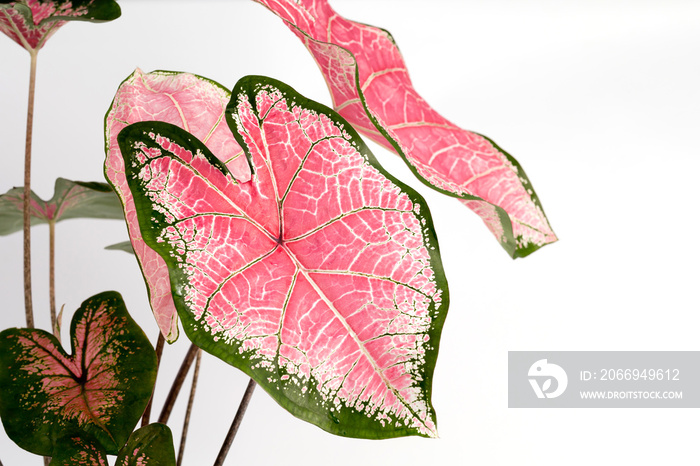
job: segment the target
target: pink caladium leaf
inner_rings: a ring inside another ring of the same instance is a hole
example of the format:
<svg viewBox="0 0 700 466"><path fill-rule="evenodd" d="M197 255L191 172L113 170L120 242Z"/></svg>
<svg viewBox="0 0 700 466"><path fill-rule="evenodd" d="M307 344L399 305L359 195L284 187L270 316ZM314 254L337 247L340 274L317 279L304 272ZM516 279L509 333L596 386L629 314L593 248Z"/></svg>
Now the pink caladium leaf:
<svg viewBox="0 0 700 466"><path fill-rule="evenodd" d="M96 22L102 22L114 20L120 16L121 12L119 5L113 0L21 0L19 1L0 1L0 30L31 53L35 53L43 47L48 39L62 26L68 21L76 20Z"/></svg>
<svg viewBox="0 0 700 466"><path fill-rule="evenodd" d="M127 443L120 452L116 462L114 466L177 466L172 435L170 428L166 425L158 423L153 423L139 429L132 433Z"/></svg>
<svg viewBox="0 0 700 466"><path fill-rule="evenodd" d="M32 192L30 198L30 213L32 225L57 222L74 218L124 219L122 208L118 198L108 184L99 182L90 182L72 181L62 178L58 178L55 183L54 195L50 200L44 201ZM22 187L10 189L7 193L0 195L0 236L7 235L22 230L24 193Z"/></svg>
<svg viewBox="0 0 700 466"><path fill-rule="evenodd" d="M431 402L432 378L442 326L447 312L448 293L430 213L423 198L382 169L352 127L333 110L303 97L281 82L254 76L241 79L233 90L226 118L253 167L253 177L250 183L238 183L223 163L197 137L166 123L137 123L123 129L118 139L143 238L168 264L174 301L188 337L200 347L248 373L287 411L334 434L366 438L386 438L407 435L436 436L436 420Z"/></svg>
<svg viewBox="0 0 700 466"><path fill-rule="evenodd" d="M171 343L178 338L177 314L170 292L170 282L165 262L142 239L131 193L127 185L123 161L117 141L117 136L124 127L135 122L156 120L174 124L190 132L205 143L214 154L223 154L221 159L240 182L248 181L251 175L250 168L242 150L226 125L224 115L226 106L230 98L230 91L213 81L192 74L157 71L145 74L138 69L120 85L105 120L105 137L106 147L105 176L114 188L122 202L132 245L147 284L152 309L163 336Z"/></svg>
<svg viewBox="0 0 700 466"><path fill-rule="evenodd" d="M118 292L104 292L86 300L74 315L71 325L71 355L67 354L54 336L42 330L13 328L0 332L0 418L9 437L22 448L38 455L53 456L60 449L59 440L77 435L83 438L92 437L107 453L116 455L128 438L143 412L152 393L156 372L156 354L145 334L129 315Z"/></svg>
<svg viewBox="0 0 700 466"><path fill-rule="evenodd" d="M401 54L392 37L386 30L350 21L338 15L325 0L255 0L277 14L302 41L312 54L327 81L336 110L359 130L380 144L398 153L423 183L438 191L458 199L478 214L511 257L523 257L557 239L550 226L531 183L520 165L515 159L486 137L460 128L442 117L423 100L413 87Z"/></svg>

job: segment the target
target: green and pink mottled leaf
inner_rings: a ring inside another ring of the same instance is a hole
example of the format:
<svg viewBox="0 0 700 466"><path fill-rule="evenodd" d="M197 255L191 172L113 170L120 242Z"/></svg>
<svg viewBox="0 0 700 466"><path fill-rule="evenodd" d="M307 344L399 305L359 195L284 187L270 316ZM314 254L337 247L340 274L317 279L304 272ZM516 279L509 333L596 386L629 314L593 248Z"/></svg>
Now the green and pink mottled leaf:
<svg viewBox="0 0 700 466"><path fill-rule="evenodd" d="M247 77L237 82L226 118L254 168L251 182L241 184L201 141L179 128L163 123L138 123L125 128L118 137L144 241L164 258L169 267L173 298L188 337L200 347L248 373L287 411L334 434L367 438L386 438L407 435L436 436L436 422L431 400L432 378L442 326L448 309L448 292L429 210L422 197L383 170L351 126L331 109L301 96L283 83L265 77Z"/></svg>
<svg viewBox="0 0 700 466"><path fill-rule="evenodd" d="M121 12L119 5L113 0L23 0L19 1L0 1L0 30L24 48L31 52L37 52L56 31L68 21L77 20L95 22L102 22L114 20L120 16Z"/></svg>
<svg viewBox="0 0 700 466"><path fill-rule="evenodd" d="M154 423L141 428L134 432L130 437L127 443L120 452L115 466L176 466L176 459L171 430L165 424Z"/></svg>
<svg viewBox="0 0 700 466"><path fill-rule="evenodd" d="M71 355L67 354L54 336L42 330L13 328L0 332L0 416L8 436L21 447L33 453L46 456L53 455L59 440L67 436L86 434L95 438L108 454L116 454L125 443L144 410L152 392L156 373L156 355L145 334L129 315L118 292L104 292L86 300L74 315L71 325Z"/></svg>
<svg viewBox="0 0 700 466"><path fill-rule="evenodd" d="M442 117L423 100L413 87L401 54L391 35L385 30L347 20L335 12L325 0L255 0L277 14L302 41L314 57L328 84L336 110L357 129L377 142L399 154L423 183L445 194L457 198L480 216L511 257L523 257L556 239L530 181L517 161L488 138L460 128Z"/></svg>
<svg viewBox="0 0 700 466"><path fill-rule="evenodd" d="M54 453L49 466L109 466L105 449L95 440L88 435L74 434L58 440L54 449Z"/></svg>
<svg viewBox="0 0 700 466"><path fill-rule="evenodd" d="M105 119L105 137L106 149L105 174L122 201L132 245L143 273L148 289L152 310L163 335L170 343L178 338L177 314L170 292L170 282L166 265L159 255L144 243L140 231L132 196L127 185L122 158L116 137L126 125L142 121L162 121L176 125L190 132L205 143L209 149L223 161L237 180L244 182L250 180L250 168L242 150L235 140L224 120L224 112L230 97L229 91L213 81L192 74L158 71L145 74L139 68L121 84Z"/></svg>
<svg viewBox="0 0 700 466"><path fill-rule="evenodd" d="M55 184L54 196L48 201L41 200L33 191L30 197L30 213L32 225L41 224L76 218L124 219L121 203L109 185L105 183L72 181L58 177ZM0 236L7 235L22 230L23 218L23 188L13 188L6 193L0 196Z"/></svg>

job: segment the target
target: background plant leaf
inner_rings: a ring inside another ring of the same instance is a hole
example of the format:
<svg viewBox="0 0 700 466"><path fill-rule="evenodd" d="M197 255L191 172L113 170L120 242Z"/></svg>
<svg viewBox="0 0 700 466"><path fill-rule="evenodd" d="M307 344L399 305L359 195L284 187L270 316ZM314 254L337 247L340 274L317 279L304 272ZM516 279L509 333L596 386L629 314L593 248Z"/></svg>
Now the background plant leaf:
<svg viewBox="0 0 700 466"><path fill-rule="evenodd" d="M255 379L272 397L293 414L335 434L369 438L383 438L410 435L436 436L435 415L430 401L432 380L441 330L448 306L448 292L429 211L424 199L383 170L351 126L331 109L304 98L286 85L268 78L247 76L236 85L226 118L253 165L254 179L240 185L221 162L195 137L176 127L163 123L137 123L126 128L118 135L127 179L132 191L144 240L164 258L169 268L174 300L188 337L200 347L238 367Z"/></svg>
<svg viewBox="0 0 700 466"><path fill-rule="evenodd" d="M120 201L108 184L97 182L86 182L73 181L57 178L53 197L48 202L41 199L32 191L30 205L31 224L34 225L76 218L123 219L123 213ZM22 230L23 216L23 188L17 187L11 189L0 197L0 236L7 235Z"/></svg>
<svg viewBox="0 0 700 466"><path fill-rule="evenodd" d="M125 242L116 243L105 247L106 250L118 250L126 252L132 254L134 254L134 250L132 246L130 241L123 241Z"/></svg>
<svg viewBox="0 0 700 466"><path fill-rule="evenodd" d="M168 426L158 423L154 423L139 429L132 433L127 443L120 452L115 466L176 466L176 459L171 430Z"/></svg>
<svg viewBox="0 0 700 466"><path fill-rule="evenodd" d="M49 466L108 466L108 462L105 449L99 443L87 434L76 434L61 438L56 443L51 461Z"/></svg>
<svg viewBox="0 0 700 466"><path fill-rule="evenodd" d="M325 0L255 0L283 19L313 55L327 82L336 110L360 131L382 145L398 153L422 182L433 189L458 199L478 214L511 257L524 257L556 239L532 185L519 163L490 139L458 127L440 115L426 103L413 87L399 49L388 31L348 20L337 14Z"/></svg>
<svg viewBox="0 0 700 466"><path fill-rule="evenodd" d="M146 281L152 310L161 331L167 341L172 342L178 338L177 314L170 292L170 281L165 263L142 239L131 194L127 185L116 136L124 127L135 122L159 120L180 126L202 140L214 154L223 154L222 159L239 182L250 180L250 169L243 153L224 121L224 112L230 97L229 91L213 81L192 74L158 71L145 74L137 68L120 86L105 119L105 137L106 149L105 174L122 201L132 245Z"/></svg>
<svg viewBox="0 0 700 466"><path fill-rule="evenodd" d="M68 21L78 20L82 21L99 22L111 21L119 17L121 13L119 5L113 0L23 0L19 1L0 1L0 30L20 45L29 51L38 51L55 32Z"/></svg>
<svg viewBox="0 0 700 466"><path fill-rule="evenodd" d="M111 291L96 295L83 302L71 321L71 355L66 354L54 336L42 330L13 328L0 332L0 416L8 436L21 447L35 454L51 456L59 439L84 432L92 436L104 447L108 454L116 454L125 442L143 412L152 392L156 371L156 355L145 334L129 315L119 293Z"/></svg>

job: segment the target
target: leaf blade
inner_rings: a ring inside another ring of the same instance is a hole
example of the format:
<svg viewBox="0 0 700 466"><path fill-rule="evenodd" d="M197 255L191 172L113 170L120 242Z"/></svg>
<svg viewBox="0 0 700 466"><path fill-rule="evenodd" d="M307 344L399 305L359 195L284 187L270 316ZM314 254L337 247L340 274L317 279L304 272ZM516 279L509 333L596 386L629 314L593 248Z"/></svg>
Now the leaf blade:
<svg viewBox="0 0 700 466"><path fill-rule="evenodd" d="M413 88L400 52L388 31L348 20L338 15L325 0L304 0L298 3L287 0L256 0L281 18L302 41L317 62L329 86L336 110L362 132L383 146L399 154L419 180L433 189L458 199L482 218L488 228L511 257L524 257L557 239L551 228L532 185L519 163L487 137L459 128L432 109Z"/></svg>
<svg viewBox="0 0 700 466"><path fill-rule="evenodd" d="M170 292L170 284L167 268L161 257L143 242L134 206L124 173L124 168L117 139L119 132L129 124L141 121L151 121L156 118L186 129L205 142L215 154L219 154L240 182L250 180L250 169L241 149L224 122L224 111L231 94L218 83L196 75L166 71L156 71L146 74L137 68L120 86L105 119L105 175L122 202L132 245L147 285L151 307L159 327L166 340L172 343L178 338L177 314Z"/></svg>
<svg viewBox="0 0 700 466"><path fill-rule="evenodd" d="M77 20L95 22L104 22L113 20L119 17L121 13L119 5L113 0L89 0L85 1L65 0L26 0L22 1L8 1L0 3L0 30L17 43L30 52L37 52L56 31L67 22Z"/></svg>
<svg viewBox="0 0 700 466"><path fill-rule="evenodd" d="M58 178L55 183L54 195L48 202L41 199L32 191L30 197L30 208L31 224L36 225L76 218L117 219L124 219L121 204L107 183L72 181L62 178ZM23 188L13 188L4 194L0 195L0 236L8 235L22 230L23 214Z"/></svg>
<svg viewBox="0 0 700 466"><path fill-rule="evenodd" d="M176 466L176 461L172 435L170 428L165 424L154 423L143 427L132 433L127 443L120 451L116 462L116 466Z"/></svg>
<svg viewBox="0 0 700 466"><path fill-rule="evenodd" d="M447 284L439 262L439 250L426 204L420 196L391 177L377 163L351 127L330 109L308 100L277 80L248 76L237 83L227 117L241 146L248 151L255 175L252 183L238 184L226 170L213 165L214 157L200 141L175 127L159 123L130 125L118 135L144 238L169 264L173 295L185 332L197 345L245 371L291 413L338 435L381 438L409 435L436 436L430 392L440 332L448 304ZM312 196L318 203L315 227L309 225L312 209L304 205L304 190L325 174L333 186ZM364 249L385 250L376 263L361 257ZM344 254L323 236L342 238L351 254ZM350 287L363 297L353 300L346 296ZM322 338L327 346L316 347L308 341ZM256 109L240 107L242 101L256 102ZM348 230L364 237L359 247ZM325 324L309 326L305 317ZM328 335L343 335L337 341ZM348 274L337 272L346 266ZM353 180L363 183L349 187Z"/></svg>
<svg viewBox="0 0 700 466"><path fill-rule="evenodd" d="M88 435L82 434L75 434L60 439L56 442L56 446L49 466L108 466L108 462L104 448L93 438Z"/></svg>
<svg viewBox="0 0 700 466"><path fill-rule="evenodd" d="M0 385L3 395L0 399L0 415L9 437L25 450L50 457L56 444L63 437L85 432L95 438L109 454L116 454L128 437L143 411L152 391L156 368L155 352L140 328L130 317L119 294L115 292L104 292L86 300L74 316L71 325L71 356L64 351L56 337L42 330L30 329L9 329L0 333Z"/></svg>

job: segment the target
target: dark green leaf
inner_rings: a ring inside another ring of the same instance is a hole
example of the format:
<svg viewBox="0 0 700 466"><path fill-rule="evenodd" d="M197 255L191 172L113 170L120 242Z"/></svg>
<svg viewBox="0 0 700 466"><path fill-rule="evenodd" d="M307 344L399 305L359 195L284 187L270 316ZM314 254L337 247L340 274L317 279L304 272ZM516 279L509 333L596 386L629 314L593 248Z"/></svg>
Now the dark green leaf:
<svg viewBox="0 0 700 466"><path fill-rule="evenodd" d="M96 440L87 434L80 435L76 434L70 436L64 437L58 440L54 449L54 453L51 462L49 466L108 466L108 464L105 450Z"/></svg>
<svg viewBox="0 0 700 466"><path fill-rule="evenodd" d="M111 291L99 294L85 301L74 315L71 325L71 355L67 354L54 336L42 330L13 328L0 332L0 416L8 436L21 447L33 453L46 456L52 455L59 439L77 434L87 433L95 438L109 454L116 454L125 443L144 410L152 392L156 371L156 355L145 334L129 315L119 293Z"/></svg>
<svg viewBox="0 0 700 466"><path fill-rule="evenodd" d="M137 430L130 437L127 443L120 452L115 466L176 466L176 461L172 435L170 428L163 424L154 423Z"/></svg>

